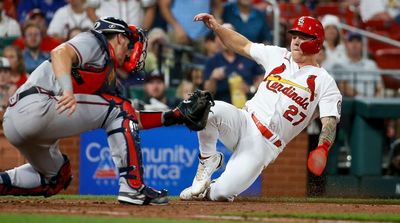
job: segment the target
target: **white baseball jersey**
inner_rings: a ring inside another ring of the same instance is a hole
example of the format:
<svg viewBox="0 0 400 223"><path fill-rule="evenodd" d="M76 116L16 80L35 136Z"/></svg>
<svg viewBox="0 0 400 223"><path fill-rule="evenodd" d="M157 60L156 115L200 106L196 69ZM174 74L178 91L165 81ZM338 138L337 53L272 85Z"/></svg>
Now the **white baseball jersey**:
<svg viewBox="0 0 400 223"><path fill-rule="evenodd" d="M329 75L325 69L313 66L305 66L300 69L297 63L294 62L290 52L287 49L274 46L267 46L263 44L252 43L250 53L256 62L263 66L266 71L263 82L259 86L258 90L254 97L246 103L247 110L251 113L254 113L259 120L273 132L274 132L284 145L301 132L318 113L320 117L333 116L340 120L340 113L342 97L333 78Z"/></svg>
<svg viewBox="0 0 400 223"><path fill-rule="evenodd" d="M211 107L211 111L208 118L206 128L198 133L200 153L202 157L208 157L217 153L217 140L221 141L233 154L226 165L225 171L210 185L209 200L230 200L247 189L257 178L265 167L275 160L287 143L302 131L319 112L320 117L334 116L339 120L342 97L333 78L324 69L313 66L306 66L301 68L294 62L290 52L283 48L252 43L250 53L254 60L263 66L266 71L264 81L260 83L258 90L254 97L246 103L246 109L238 109L232 105L221 101L215 101L215 106ZM256 125L252 115L256 116L269 130L273 132L273 136L267 139ZM281 145L275 144L281 140Z"/></svg>

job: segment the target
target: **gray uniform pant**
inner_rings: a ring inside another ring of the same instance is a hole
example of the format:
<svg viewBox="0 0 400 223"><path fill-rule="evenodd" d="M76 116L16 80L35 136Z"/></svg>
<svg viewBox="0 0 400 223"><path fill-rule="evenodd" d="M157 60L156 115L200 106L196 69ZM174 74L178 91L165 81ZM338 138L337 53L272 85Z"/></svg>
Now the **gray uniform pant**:
<svg viewBox="0 0 400 223"><path fill-rule="evenodd" d="M119 114L121 110L117 107L112 108L109 112L109 102L97 95L75 94L78 103L76 111L69 117L66 111L59 115L56 110L57 98L44 94L37 93L29 95L21 99L17 103L6 110L3 123L4 133L7 138L27 159L28 163L7 171L8 175L10 176L12 185L23 188L34 188L41 185L41 173L46 180L56 175L64 162L58 143L59 139L79 134L85 131L100 128L104 128L107 132L116 129L121 128L123 119ZM108 141L113 159L117 167L127 167L127 146L122 133L116 133L108 136Z"/></svg>

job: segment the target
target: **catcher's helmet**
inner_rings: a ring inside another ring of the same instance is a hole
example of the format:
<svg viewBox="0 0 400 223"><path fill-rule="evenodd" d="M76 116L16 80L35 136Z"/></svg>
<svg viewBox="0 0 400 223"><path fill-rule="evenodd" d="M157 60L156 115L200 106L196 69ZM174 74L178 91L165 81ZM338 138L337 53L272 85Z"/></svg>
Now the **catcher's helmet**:
<svg viewBox="0 0 400 223"><path fill-rule="evenodd" d="M292 27L288 32L292 34L298 32L300 32L309 36L313 37L313 39L309 41L305 42L303 42L300 46L301 50L306 54L314 54L318 53L321 49L324 41L324 29L320 21L312 17L308 16L302 16L294 21Z"/></svg>
<svg viewBox="0 0 400 223"><path fill-rule="evenodd" d="M113 17L105 17L97 20L94 25L93 30L103 34L112 33L120 33L126 36L130 41L129 48L131 49L135 43L135 42L139 41L144 42L146 37L145 33L143 30L138 28L134 25L128 25L127 23L120 19Z"/></svg>
<svg viewBox="0 0 400 223"><path fill-rule="evenodd" d="M98 19L95 23L93 29L98 32L101 33L121 33L129 37L132 35L132 31L129 28L127 23L120 19L113 17L105 17Z"/></svg>
<svg viewBox="0 0 400 223"><path fill-rule="evenodd" d="M131 49L131 54L124 63L125 70L129 72L136 71L143 69L144 65L144 61L146 57L147 39L144 31L138 28L134 25L129 25L122 20L114 17L104 17L96 21L94 25L93 30L103 34L112 33L120 33L126 36L130 41L128 48Z"/></svg>

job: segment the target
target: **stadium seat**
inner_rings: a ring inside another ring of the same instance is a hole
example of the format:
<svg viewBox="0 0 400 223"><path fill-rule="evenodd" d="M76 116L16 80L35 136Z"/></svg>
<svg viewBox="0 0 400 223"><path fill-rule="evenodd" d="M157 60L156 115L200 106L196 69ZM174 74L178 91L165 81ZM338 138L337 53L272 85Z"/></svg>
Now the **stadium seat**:
<svg viewBox="0 0 400 223"><path fill-rule="evenodd" d="M143 87L144 86L130 86L128 90L128 98L133 99L138 99L143 100L145 97L145 93ZM168 87L166 90L166 94L168 98L170 98L175 97L176 93L176 88L174 87Z"/></svg>
<svg viewBox="0 0 400 223"><path fill-rule="evenodd" d="M344 14L344 8L340 6L340 4L333 2L322 2L316 5L315 12L317 16L322 16L328 14L330 14L338 16Z"/></svg>
<svg viewBox="0 0 400 223"><path fill-rule="evenodd" d="M366 30L377 34L382 35L395 40L400 40L400 26L396 21L392 20L387 21L383 20L370 20L362 24L362 28ZM377 50L382 49L393 48L394 46L383 43L379 41L371 40L369 43L370 52L374 55Z"/></svg>
<svg viewBox="0 0 400 223"><path fill-rule="evenodd" d="M356 25L357 23L357 17L353 10L350 9L350 7L336 2L321 2L316 6L315 13L318 17L321 17L327 14L331 14L339 17L342 21L343 22L350 25Z"/></svg>
<svg viewBox="0 0 400 223"><path fill-rule="evenodd" d="M390 30L392 33L400 31L400 25L394 20L371 20L367 21L362 24L362 28L366 29L366 30L374 32L377 31L386 31Z"/></svg>
<svg viewBox="0 0 400 223"><path fill-rule="evenodd" d="M368 39L368 50L370 54L375 56L376 52L381 49L396 48L396 47L390 44L385 43L377 40L372 39ZM396 40L400 40L400 32L395 33L388 31L374 31L376 34L390 38Z"/></svg>
<svg viewBox="0 0 400 223"><path fill-rule="evenodd" d="M376 61L379 68L384 69L400 69L400 65L399 61L400 55L400 49L398 48L392 48L388 49L380 49L376 51L375 56L375 61ZM382 78L386 89L389 89L394 90L395 94L399 94L400 84L400 76L395 76L387 74L382 73Z"/></svg>
<svg viewBox="0 0 400 223"><path fill-rule="evenodd" d="M303 4L289 3L279 3L280 13L281 20L284 20L285 22L296 19L297 17L304 16L310 16L312 11Z"/></svg>
<svg viewBox="0 0 400 223"><path fill-rule="evenodd" d="M129 99L136 99L143 100L144 98L144 90L142 86L130 86L128 89L128 95L127 95Z"/></svg>
<svg viewBox="0 0 400 223"><path fill-rule="evenodd" d="M399 61L400 55L400 49L398 48L390 48L388 49L380 49L376 51L375 56L375 60L380 68L383 69L400 69L400 65Z"/></svg>

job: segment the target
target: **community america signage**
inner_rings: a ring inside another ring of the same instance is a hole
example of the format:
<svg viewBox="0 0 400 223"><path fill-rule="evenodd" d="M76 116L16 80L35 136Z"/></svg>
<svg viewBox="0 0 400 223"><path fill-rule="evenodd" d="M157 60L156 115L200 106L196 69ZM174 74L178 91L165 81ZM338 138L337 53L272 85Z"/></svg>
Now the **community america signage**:
<svg viewBox="0 0 400 223"><path fill-rule="evenodd" d="M196 132L190 131L186 128L181 126L166 127L141 131L141 145L144 167L144 180L147 185L159 189L167 189L170 195L177 196L182 190L191 185L192 181L197 169L198 161L198 142ZM80 194L107 194L114 195L118 193L118 171L113 162L104 130L95 130L81 134L80 153L80 179L79 184ZM252 195L261 195L261 180L259 179L243 194ZM223 152L225 156L225 160L229 160L231 152L220 143L217 143L217 150ZM213 179L217 177L222 173L223 168L213 175Z"/></svg>

